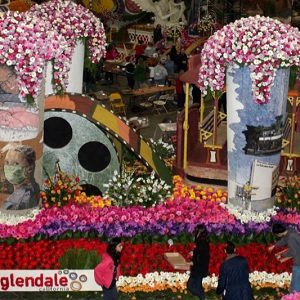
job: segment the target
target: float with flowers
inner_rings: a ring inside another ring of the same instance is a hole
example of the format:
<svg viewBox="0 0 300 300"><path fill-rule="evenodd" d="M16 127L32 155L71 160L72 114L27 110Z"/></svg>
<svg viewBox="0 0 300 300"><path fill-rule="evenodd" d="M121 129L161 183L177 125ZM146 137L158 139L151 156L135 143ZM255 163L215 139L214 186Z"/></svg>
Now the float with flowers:
<svg viewBox="0 0 300 300"><path fill-rule="evenodd" d="M41 197L42 207L25 211L21 216L0 211L0 265L2 272L9 270L13 271L48 270L87 269L91 271L105 250L107 241L113 237L122 237L125 241L121 264L123 274L118 283L123 298L148 297L145 295L170 295L185 299L192 298L186 291L186 283L189 272L175 270L164 258L164 252L180 252L186 260L191 260L190 253L193 246L193 230L199 224L205 224L210 234L212 258L210 264L210 275L204 281L206 292L213 291L216 286L219 267L224 259L224 241L233 240L238 246L238 252L247 258L251 273L251 282L257 293L278 296L278 292L286 292L290 282L291 262L280 264L267 250L268 245L275 241L270 231L273 222L279 222L300 230L299 197L299 177L294 176L279 189L276 200L278 205L257 213L228 203L228 193L220 189L203 187L199 185L187 186L180 177L175 175L172 188L153 174L147 174L141 177L133 176L122 181L116 175L108 184L105 196L88 196L82 191L80 179L63 173L58 169L53 178L48 178L42 187ZM53 1L44 7L33 7L28 15L6 13L0 20L4 36L1 40L0 55L2 64L14 66L19 81L20 95L32 102L38 93L46 60L53 60L54 85L58 91L65 88L67 81L67 71L74 45L74 38L93 37L89 44L92 55L92 60L96 61L104 52L105 41L101 24L93 22L93 17L70 2ZM89 24L88 29L82 28L78 18L82 18ZM29 19L33 22L24 29L18 27ZM45 15L50 18L51 24L42 25ZM61 9L66 19L56 14L57 6ZM26 35L27 29L34 32L35 36ZM50 37L53 45L43 42ZM4 292L5 284L2 279L0 287ZM11 46L5 48L7 41L13 41ZM72 291L79 291L78 282ZM54 30L53 37L49 33L50 28ZM221 87L213 80L214 87ZM289 55L295 56L299 54L293 52ZM299 38L296 30L294 38ZM228 30L230 40L232 31ZM269 90L264 88L265 96ZM72 272L74 278L78 275Z"/></svg>
<svg viewBox="0 0 300 300"><path fill-rule="evenodd" d="M43 208L19 219L0 214L1 260L1 270L65 269L71 265L64 265L70 249L91 253L95 251L100 258L106 247L106 243L110 238L118 236L124 238L125 244L121 262L122 276L118 283L123 298L136 296L142 293L151 293L173 294L189 300L185 287L189 272L175 270L164 257L164 252L180 252L187 261L191 259L190 252L193 247L193 230L198 223L205 224L210 232L211 248L210 276L205 279L204 284L209 296L216 287L219 268L225 257L223 249L225 241L232 240L238 245L238 253L246 257L250 266L252 286L258 294L275 296L279 292L286 292L290 282L291 262L281 264L267 251L268 245L275 240L270 232L272 223L279 221L287 225L300 229L300 214L296 207L285 208L281 199L288 196L282 189L277 191L278 206L261 213L245 212L226 204L227 192L220 189L206 188L199 185L187 186L179 176L174 176L172 193L166 199L148 198L153 200L150 205L146 203L116 205L118 199L96 196L87 196L81 191L79 178L59 173L55 180L46 180L42 194ZM289 196L293 190L293 202L300 197L300 178L296 176L290 179ZM85 264L87 255L78 257ZM94 267L87 264L87 268ZM74 265L80 262L73 261ZM149 182L147 186L154 185Z"/></svg>

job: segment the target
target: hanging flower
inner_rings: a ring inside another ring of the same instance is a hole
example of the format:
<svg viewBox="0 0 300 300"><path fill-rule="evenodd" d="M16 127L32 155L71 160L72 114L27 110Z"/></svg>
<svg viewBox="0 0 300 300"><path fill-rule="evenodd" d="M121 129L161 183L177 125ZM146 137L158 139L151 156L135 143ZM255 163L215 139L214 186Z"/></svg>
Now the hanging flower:
<svg viewBox="0 0 300 300"><path fill-rule="evenodd" d="M94 63L98 63L105 54L106 38L103 25L97 17L90 11L81 5L78 5L71 1L54 0L43 3L40 5L36 4L27 13L47 22L49 30L53 30L63 36L67 41L67 47L71 55L64 53L60 56L60 60L53 60L53 80L54 88L59 94L66 90L68 83L68 72L70 68L71 60L77 41L86 38L90 57L90 60Z"/></svg>
<svg viewBox="0 0 300 300"><path fill-rule="evenodd" d="M90 58L93 63L98 63L105 54L106 38L103 25L99 19L90 11L83 6L70 1L55 0L46 2L40 5L37 4L30 9L29 13L34 15L43 20L50 22L52 29L63 35L67 40L70 47L74 49L77 40L83 38L88 38L88 46L90 54Z"/></svg>
<svg viewBox="0 0 300 300"><path fill-rule="evenodd" d="M202 64L199 71L199 85L205 95L209 86L212 91L223 91L226 67L235 63L244 66L249 66L251 73L253 96L255 102L259 104L269 103L271 95L271 89L273 85L277 69L282 68L287 68L293 65L300 66L300 36L299 29L290 26L268 17L258 16L241 19L227 25L217 32L207 40L202 51Z"/></svg>
<svg viewBox="0 0 300 300"><path fill-rule="evenodd" d="M32 103L40 92L41 83L44 76L45 61L54 59L58 64L62 64L66 58L71 55L68 51L68 46L65 39L55 31L49 30L49 24L41 20L36 17L25 14L14 12L6 12L0 19L0 64L5 64L9 66L14 66L17 77L20 97L25 101Z"/></svg>

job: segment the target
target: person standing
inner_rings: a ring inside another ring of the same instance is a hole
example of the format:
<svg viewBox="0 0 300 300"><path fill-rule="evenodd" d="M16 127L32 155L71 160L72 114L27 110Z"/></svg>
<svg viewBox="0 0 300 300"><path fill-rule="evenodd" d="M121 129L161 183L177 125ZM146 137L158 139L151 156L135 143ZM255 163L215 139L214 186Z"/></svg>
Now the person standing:
<svg viewBox="0 0 300 300"><path fill-rule="evenodd" d="M271 252L277 247L281 247L286 246L288 247L287 251L281 253L276 255L276 257L280 262L284 262L289 259L293 258L292 278L291 282L290 291L295 293L295 291L300 292L300 235L295 229L289 228L288 229L280 223L274 223L272 227L272 233L276 236L280 238L280 239L276 244L269 247L269 252Z"/></svg>
<svg viewBox="0 0 300 300"><path fill-rule="evenodd" d="M125 67L125 71L128 84L128 87L132 89L134 89L135 82L134 78L134 74L135 66L130 60L130 57L126 57L126 62L127 60Z"/></svg>
<svg viewBox="0 0 300 300"><path fill-rule="evenodd" d="M120 238L115 238L108 244L106 252L103 255L101 263L97 265L94 271L94 275L96 283L102 286L103 290L103 300L118 300L118 292L116 287L116 283L120 275L120 258L123 247L123 245Z"/></svg>
<svg viewBox="0 0 300 300"><path fill-rule="evenodd" d="M185 73L188 69L188 58L185 52L184 48L181 48L180 52L177 57L177 62L178 70L176 71L180 72L182 69Z"/></svg>
<svg viewBox="0 0 300 300"><path fill-rule="evenodd" d="M235 246L232 242L228 242L225 251L227 255L226 259L221 266L219 274L218 285L216 292L222 296L223 300L252 300L253 298L251 286L249 280L249 269L247 261L244 257L237 255L235 251Z"/></svg>
<svg viewBox="0 0 300 300"><path fill-rule="evenodd" d="M162 28L160 24L157 24L155 28L154 27L153 36L153 40L154 44L155 44L162 40L163 39L164 39L162 32Z"/></svg>
<svg viewBox="0 0 300 300"><path fill-rule="evenodd" d="M167 70L166 69L163 65L161 61L154 67L153 71L154 75L154 83L160 85L165 85L168 74Z"/></svg>
<svg viewBox="0 0 300 300"><path fill-rule="evenodd" d="M210 257L210 249L207 230L205 226L200 224L196 227L195 234L195 248L193 251L192 264L189 278L187 284L187 289L194 295L198 297L198 299L205 299L205 295L204 290L202 285L202 281L204 277L208 276L209 263Z"/></svg>
<svg viewBox="0 0 300 300"><path fill-rule="evenodd" d="M143 59L144 58L139 58L138 62L135 67L134 74L134 79L138 88L139 88L144 84L145 84L147 80L149 77L149 69L146 63Z"/></svg>
<svg viewBox="0 0 300 300"><path fill-rule="evenodd" d="M178 75L177 73L175 87L176 89L177 105L178 110L182 110L182 109L184 106L185 98L185 94L184 90L183 83L180 79L180 75L184 72L182 70Z"/></svg>

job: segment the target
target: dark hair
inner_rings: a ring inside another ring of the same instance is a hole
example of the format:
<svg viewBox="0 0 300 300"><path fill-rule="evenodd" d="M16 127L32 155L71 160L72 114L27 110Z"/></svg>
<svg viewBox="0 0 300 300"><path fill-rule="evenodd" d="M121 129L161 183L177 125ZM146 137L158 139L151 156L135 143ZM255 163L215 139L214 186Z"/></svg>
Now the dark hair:
<svg viewBox="0 0 300 300"><path fill-rule="evenodd" d="M279 223L274 223L272 226L272 233L275 234L280 234L286 231L286 227L283 224Z"/></svg>
<svg viewBox="0 0 300 300"><path fill-rule="evenodd" d="M116 251L116 249L117 245L121 243L121 239L117 237L115 238L113 238L108 244L106 252L111 256L114 261L115 264L118 264L120 260L120 253Z"/></svg>
<svg viewBox="0 0 300 300"><path fill-rule="evenodd" d="M233 254L235 251L235 247L234 243L233 243L229 241L229 243L228 241L225 249L225 250L227 254Z"/></svg>
<svg viewBox="0 0 300 300"><path fill-rule="evenodd" d="M208 240L208 233L207 229L204 224L199 224L195 229L195 243L197 244Z"/></svg>

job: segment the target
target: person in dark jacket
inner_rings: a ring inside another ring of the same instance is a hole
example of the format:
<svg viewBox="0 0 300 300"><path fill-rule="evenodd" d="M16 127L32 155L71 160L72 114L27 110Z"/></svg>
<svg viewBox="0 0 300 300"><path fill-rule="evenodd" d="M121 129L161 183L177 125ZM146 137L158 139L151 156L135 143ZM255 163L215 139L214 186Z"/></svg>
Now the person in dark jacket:
<svg viewBox="0 0 300 300"><path fill-rule="evenodd" d="M134 74L135 66L130 60L130 57L126 57L126 60L127 62L125 66L125 71L128 84L128 86L132 89L134 89L135 82L134 78Z"/></svg>
<svg viewBox="0 0 300 300"><path fill-rule="evenodd" d="M154 44L155 44L163 39L164 39L162 32L162 29L160 24L157 24L153 32L153 40Z"/></svg>
<svg viewBox="0 0 300 300"><path fill-rule="evenodd" d="M276 254L276 258L282 263L289 259L293 258L292 278L291 282L290 291L293 292L300 292L300 235L295 229L291 228L286 228L283 224L279 223L274 223L272 226L272 233L281 239L275 244L269 247L269 252L273 251L274 248L287 246L289 248L285 251Z"/></svg>
<svg viewBox="0 0 300 300"><path fill-rule="evenodd" d="M217 294L221 294L224 300L252 300L253 298L251 286L249 280L249 269L247 261L244 257L240 256L235 253L235 246L232 242L228 242L225 251L227 255L225 262L221 265L219 275L218 286L216 290Z"/></svg>
<svg viewBox="0 0 300 300"><path fill-rule="evenodd" d="M201 224L196 227L195 234L195 248L193 252L192 265L189 279L187 283L187 289L194 295L198 297L198 299L205 299L205 295L204 290L202 285L202 281L204 277L208 276L208 272L210 255L210 250L208 238L208 233L206 227Z"/></svg>
<svg viewBox="0 0 300 300"><path fill-rule="evenodd" d="M178 70L176 71L180 72L182 69L185 73L187 71L188 67L188 58L185 52L184 48L181 48L180 52L177 57L177 62Z"/></svg>
<svg viewBox="0 0 300 300"><path fill-rule="evenodd" d="M222 94L218 101L218 111L222 111L220 110L223 109L223 111L226 115L227 113L227 101L226 92Z"/></svg>

